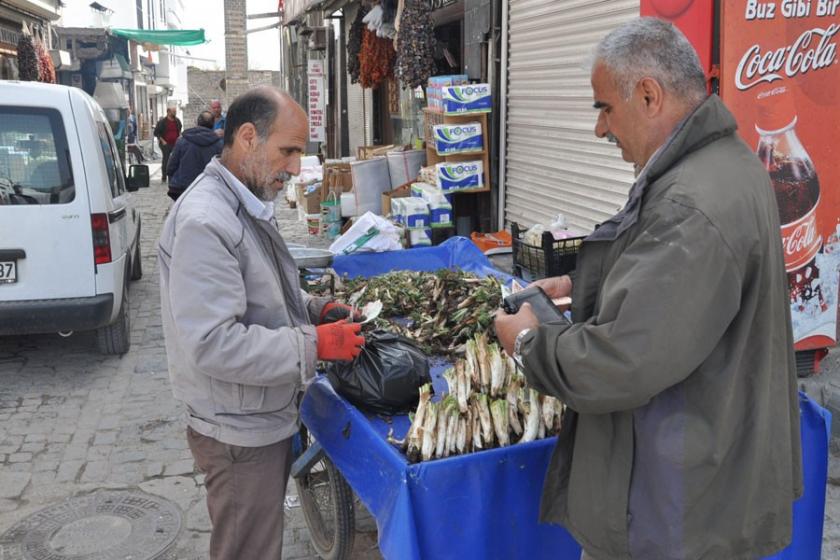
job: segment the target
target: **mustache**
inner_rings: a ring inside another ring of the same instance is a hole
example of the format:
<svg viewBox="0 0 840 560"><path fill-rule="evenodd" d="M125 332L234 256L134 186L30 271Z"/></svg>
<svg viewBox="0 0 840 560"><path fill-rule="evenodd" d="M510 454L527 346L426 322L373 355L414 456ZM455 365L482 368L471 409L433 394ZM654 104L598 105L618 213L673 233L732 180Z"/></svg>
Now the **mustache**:
<svg viewBox="0 0 840 560"><path fill-rule="evenodd" d="M618 140L612 133L608 132L606 135L606 139L610 142L614 144L618 145L619 141Z"/></svg>
<svg viewBox="0 0 840 560"><path fill-rule="evenodd" d="M274 180L284 182L288 181L293 178L292 174L286 171L283 171L279 173L274 177Z"/></svg>

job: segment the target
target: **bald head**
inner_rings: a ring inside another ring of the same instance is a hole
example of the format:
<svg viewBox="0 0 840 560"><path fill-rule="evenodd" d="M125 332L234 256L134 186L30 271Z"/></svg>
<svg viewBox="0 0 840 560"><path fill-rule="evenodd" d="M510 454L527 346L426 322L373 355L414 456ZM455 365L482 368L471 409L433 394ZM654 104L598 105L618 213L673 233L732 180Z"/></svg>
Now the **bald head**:
<svg viewBox="0 0 840 560"><path fill-rule="evenodd" d="M283 182L300 172L300 157L306 147L308 132L308 124L305 112L288 94L272 87L262 86L253 89L235 99L229 108L224 133L224 146L220 161L258 197L264 200L272 200L283 186Z"/></svg>
<svg viewBox="0 0 840 560"><path fill-rule="evenodd" d="M265 140L270 134L275 123L289 123L298 118L306 119L306 113L287 93L269 86L259 86L237 97L230 106L227 113L224 138L224 147L231 147L238 130L243 124L250 123L254 126L260 139Z"/></svg>

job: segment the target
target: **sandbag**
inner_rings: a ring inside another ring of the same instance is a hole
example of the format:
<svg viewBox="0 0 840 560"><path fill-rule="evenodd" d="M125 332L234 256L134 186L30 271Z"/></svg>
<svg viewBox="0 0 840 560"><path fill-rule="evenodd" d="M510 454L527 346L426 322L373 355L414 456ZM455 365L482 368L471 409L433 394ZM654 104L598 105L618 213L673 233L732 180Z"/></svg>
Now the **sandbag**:
<svg viewBox="0 0 840 560"><path fill-rule="evenodd" d="M346 255L365 252L380 252L400 250L402 247L399 228L388 220L372 213L368 212L355 220L350 228L330 245L329 250L335 255Z"/></svg>
<svg viewBox="0 0 840 560"><path fill-rule="evenodd" d="M358 215L370 212L381 214L381 195L391 189L391 182L387 160L384 156L374 159L352 162L351 167L353 190L356 201L356 210Z"/></svg>
<svg viewBox="0 0 840 560"><path fill-rule="evenodd" d="M426 154L425 150L410 150L408 151L394 151L388 152L386 156L388 164L391 184L391 188L395 189L400 186L414 180L418 177L420 169L426 164Z"/></svg>

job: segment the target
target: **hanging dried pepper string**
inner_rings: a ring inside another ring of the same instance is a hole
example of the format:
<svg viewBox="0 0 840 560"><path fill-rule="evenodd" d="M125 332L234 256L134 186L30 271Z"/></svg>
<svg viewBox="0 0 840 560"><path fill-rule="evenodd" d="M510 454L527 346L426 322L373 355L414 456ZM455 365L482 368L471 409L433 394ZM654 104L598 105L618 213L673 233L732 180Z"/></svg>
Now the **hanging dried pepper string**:
<svg viewBox="0 0 840 560"><path fill-rule="evenodd" d="M360 82L362 87L373 89L378 88L385 79L393 76L393 65L396 54L393 48L392 41L384 38L378 38L374 32L364 29L361 50L359 55L360 69Z"/></svg>
<svg viewBox="0 0 840 560"><path fill-rule="evenodd" d="M397 45L398 51L395 72L404 87L413 89L419 86L424 86L430 76L434 75L436 68L434 57L436 42L434 35L434 28L428 3L416 1L407 2L400 18L400 25L397 37Z"/></svg>
<svg viewBox="0 0 840 560"><path fill-rule="evenodd" d="M348 67L348 71L352 84L359 83L360 79L360 60L359 58L362 46L363 32L366 26L362 20L367 13L366 9L360 6L355 19L351 26L349 34L347 47Z"/></svg>

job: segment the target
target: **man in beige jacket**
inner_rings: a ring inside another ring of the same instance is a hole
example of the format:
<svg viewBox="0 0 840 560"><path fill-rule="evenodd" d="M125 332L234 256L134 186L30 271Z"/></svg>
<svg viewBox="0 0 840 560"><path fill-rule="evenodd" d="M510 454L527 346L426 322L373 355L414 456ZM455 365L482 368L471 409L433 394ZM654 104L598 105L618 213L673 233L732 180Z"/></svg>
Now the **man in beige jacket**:
<svg viewBox="0 0 840 560"><path fill-rule="evenodd" d="M212 560L279 560L282 551L284 494L291 464L291 438L298 430L298 402L308 381L314 376L316 360L349 360L358 355L362 342L359 323L348 323L349 308L305 294L300 287L297 268L277 228L272 204L286 179L300 171L300 156L308 138L305 112L285 94L265 86L241 95L229 107L222 157L213 159L173 206L164 225L159 245L163 326L174 396L185 404L189 445L200 470L206 474L207 502L213 528L209 552Z"/></svg>

